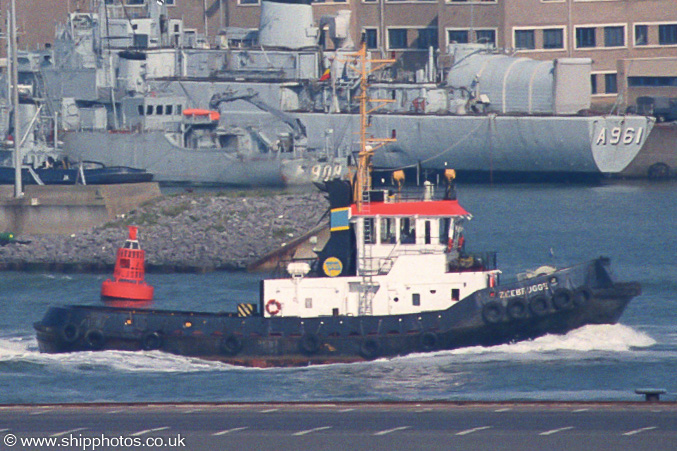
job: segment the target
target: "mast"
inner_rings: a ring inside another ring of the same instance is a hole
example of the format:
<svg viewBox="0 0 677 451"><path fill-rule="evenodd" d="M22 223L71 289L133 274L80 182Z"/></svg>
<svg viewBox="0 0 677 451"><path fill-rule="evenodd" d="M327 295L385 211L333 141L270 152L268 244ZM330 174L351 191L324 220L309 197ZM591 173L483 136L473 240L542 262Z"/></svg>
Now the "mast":
<svg viewBox="0 0 677 451"><path fill-rule="evenodd" d="M394 62L394 59L366 59L366 42L362 41L359 51L349 55L357 58L348 63L350 68L360 75L360 94L356 97L360 102L360 149L358 155L358 166L353 196L357 206L357 210L361 211L365 202L364 196L371 188L371 159L375 150L390 142L397 141L393 138L382 138L378 139L367 135L368 121L368 115L385 104L395 102L390 99L369 99L368 94L368 75ZM372 108L368 110L368 102L378 103ZM376 66L367 69L367 63L377 63Z"/></svg>
<svg viewBox="0 0 677 451"><path fill-rule="evenodd" d="M12 105L14 132L14 152L15 184L14 195L17 199L23 196L22 187L21 169L22 165L22 158L20 150L20 143L21 139L20 128L20 123L18 115L19 100L18 99L18 65L17 48L16 25L16 9L15 0L11 0L10 17L10 24L9 29L10 35L11 67Z"/></svg>

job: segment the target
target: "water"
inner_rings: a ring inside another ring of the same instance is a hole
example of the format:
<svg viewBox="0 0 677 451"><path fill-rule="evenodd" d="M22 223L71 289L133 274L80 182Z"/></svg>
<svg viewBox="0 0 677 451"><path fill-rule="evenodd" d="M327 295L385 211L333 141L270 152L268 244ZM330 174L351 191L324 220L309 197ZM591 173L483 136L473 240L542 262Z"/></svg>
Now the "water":
<svg viewBox="0 0 677 451"><path fill-rule="evenodd" d="M677 227L677 183L617 183L598 186L459 186L459 200L475 216L465 229L469 251L498 250L500 266L506 275L548 264L561 266L604 255L612 257L612 270L620 280L638 280L644 293L632 302L617 325L587 326L563 336L547 336L528 342L485 348L477 347L363 363L291 369L252 369L153 352L95 352L53 355L39 354L31 323L40 319L49 305L76 303L98 304L100 284L107 276L87 275L0 273L0 305L5 313L0 316L0 403L202 401L484 400L639 400L635 387L666 387L668 400L677 398L677 329L673 326L677 304ZM235 303L257 299L259 275L240 273L148 275L147 280L156 287L156 307L216 311L234 309Z"/></svg>

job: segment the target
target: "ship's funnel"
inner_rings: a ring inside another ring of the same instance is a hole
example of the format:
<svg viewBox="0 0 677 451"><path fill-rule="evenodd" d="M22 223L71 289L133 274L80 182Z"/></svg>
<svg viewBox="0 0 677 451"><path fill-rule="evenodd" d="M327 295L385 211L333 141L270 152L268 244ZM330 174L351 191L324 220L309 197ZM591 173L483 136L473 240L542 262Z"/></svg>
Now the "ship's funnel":
<svg viewBox="0 0 677 451"><path fill-rule="evenodd" d="M317 45L318 28L313 25L312 8L310 4L300 3L289 0L289 3L268 1L262 1L259 30L259 43L265 47L281 47L291 49L298 49Z"/></svg>

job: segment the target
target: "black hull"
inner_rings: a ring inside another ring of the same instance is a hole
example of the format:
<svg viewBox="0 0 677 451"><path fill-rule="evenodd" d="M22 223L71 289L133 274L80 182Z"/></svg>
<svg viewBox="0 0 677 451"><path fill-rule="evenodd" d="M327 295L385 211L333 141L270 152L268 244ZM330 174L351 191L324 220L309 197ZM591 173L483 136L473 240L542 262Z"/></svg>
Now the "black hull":
<svg viewBox="0 0 677 451"><path fill-rule="evenodd" d="M248 366L293 366L360 361L478 345L487 346L535 338L549 333L562 334L587 324L611 324L617 322L629 301L641 291L638 283L613 283L606 270L607 260L599 259L587 264L508 285L478 291L446 310L402 315L357 317L343 316L312 318L265 318L258 316L240 317L236 314L191 312L88 306L51 307L41 321L35 324L40 351L51 353L99 350L155 350Z"/></svg>
<svg viewBox="0 0 677 451"><path fill-rule="evenodd" d="M153 174L141 169L118 166L112 167L101 167L84 169L85 183L91 185L133 183L139 183L150 182L153 178ZM78 168L74 167L67 169L60 169L56 168L44 169L33 169L43 183L49 185L74 185L82 182L82 178ZM15 169L10 167L0 167L0 185L15 184ZM24 185L33 185L38 183L28 169L22 169L22 181Z"/></svg>

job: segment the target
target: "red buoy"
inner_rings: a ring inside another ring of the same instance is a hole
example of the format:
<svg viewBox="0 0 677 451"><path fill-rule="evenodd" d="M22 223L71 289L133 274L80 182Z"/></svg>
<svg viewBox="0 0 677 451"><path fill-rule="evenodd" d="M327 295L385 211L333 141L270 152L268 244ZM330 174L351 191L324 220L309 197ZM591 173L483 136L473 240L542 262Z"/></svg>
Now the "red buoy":
<svg viewBox="0 0 677 451"><path fill-rule="evenodd" d="M140 247L137 238L137 226L129 226L129 237L125 242L122 248L118 248L116 262L114 272L114 280L109 279L103 282L101 290L101 296L105 299L123 299L143 301L150 301L153 297L154 288L144 282L145 271L144 267L145 261L145 253Z"/></svg>

